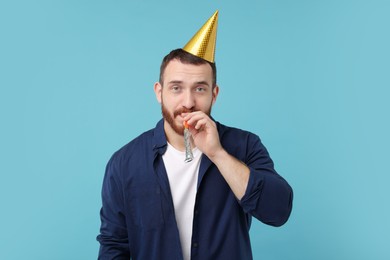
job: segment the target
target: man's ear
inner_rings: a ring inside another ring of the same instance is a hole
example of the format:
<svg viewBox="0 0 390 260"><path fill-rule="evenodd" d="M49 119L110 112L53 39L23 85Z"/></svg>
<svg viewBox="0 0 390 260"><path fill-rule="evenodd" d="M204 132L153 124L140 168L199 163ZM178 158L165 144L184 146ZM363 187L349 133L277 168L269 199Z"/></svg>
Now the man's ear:
<svg viewBox="0 0 390 260"><path fill-rule="evenodd" d="M162 85L158 82L157 81L154 85L154 90L156 97L157 101L161 104L162 98Z"/></svg>
<svg viewBox="0 0 390 260"><path fill-rule="evenodd" d="M213 96L212 103L213 105L216 101L217 97L219 93L219 86L217 85L213 88L212 94Z"/></svg>

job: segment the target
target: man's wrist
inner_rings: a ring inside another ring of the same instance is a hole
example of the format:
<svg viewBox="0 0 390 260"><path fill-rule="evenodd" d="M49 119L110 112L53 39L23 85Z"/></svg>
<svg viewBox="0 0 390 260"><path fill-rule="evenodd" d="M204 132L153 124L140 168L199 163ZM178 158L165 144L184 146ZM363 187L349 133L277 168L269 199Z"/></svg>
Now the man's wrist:
<svg viewBox="0 0 390 260"><path fill-rule="evenodd" d="M220 163L218 162L223 162L225 160L229 157L229 155L225 149L221 146L221 147L214 152L214 153L209 156L209 158L214 164L218 165Z"/></svg>

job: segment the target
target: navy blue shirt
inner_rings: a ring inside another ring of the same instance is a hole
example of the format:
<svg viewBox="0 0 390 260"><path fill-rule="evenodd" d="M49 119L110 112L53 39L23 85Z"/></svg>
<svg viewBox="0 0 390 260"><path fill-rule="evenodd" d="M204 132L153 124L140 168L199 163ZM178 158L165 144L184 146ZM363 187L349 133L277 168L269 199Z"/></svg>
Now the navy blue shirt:
<svg viewBox="0 0 390 260"><path fill-rule="evenodd" d="M164 131L164 123L162 119L155 128L144 133L117 151L108 162L102 188L101 229L97 238L100 243L99 259L181 260L183 257L169 183L162 157L168 145ZM258 136L249 132L225 126L216 122L221 143L227 152L243 162L250 168L250 179L245 194L240 201L235 196L215 165L204 154L201 161L194 212L193 226L191 253L191 259L211 260L226 259L243 260L252 259L252 254L249 233L252 216L266 224L278 227L286 222L292 209L292 190L288 183L275 171L273 162Z"/></svg>

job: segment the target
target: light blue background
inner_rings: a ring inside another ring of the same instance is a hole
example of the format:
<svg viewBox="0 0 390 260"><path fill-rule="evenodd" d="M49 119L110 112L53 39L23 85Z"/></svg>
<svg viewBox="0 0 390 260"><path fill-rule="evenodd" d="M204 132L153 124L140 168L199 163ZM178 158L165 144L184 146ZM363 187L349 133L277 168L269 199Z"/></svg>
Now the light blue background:
<svg viewBox="0 0 390 260"><path fill-rule="evenodd" d="M0 218L0 259L97 259L98 244L95 240L99 227L100 191L105 165L111 154L137 135L154 126L160 116L160 109L153 92L153 83L157 80L160 61L171 49L182 47L216 9L220 10L216 58L221 92L213 111L214 118L226 124L246 129L259 134L273 157L277 169L293 186L295 193L294 208L289 222L281 228L272 228L255 221L251 230L254 258L268 260L281 259L390 259L389 244L390 239L389 138L390 2L377 0L357 1L338 0L318 1L190 1L53 1L21 1L0 2Z"/></svg>

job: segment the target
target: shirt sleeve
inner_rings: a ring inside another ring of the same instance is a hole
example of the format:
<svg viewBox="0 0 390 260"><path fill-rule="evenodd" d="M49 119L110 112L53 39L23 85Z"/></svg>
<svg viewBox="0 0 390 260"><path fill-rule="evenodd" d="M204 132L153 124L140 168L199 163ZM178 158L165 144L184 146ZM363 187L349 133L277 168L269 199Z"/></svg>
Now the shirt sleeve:
<svg viewBox="0 0 390 260"><path fill-rule="evenodd" d="M266 224L274 226L281 226L287 221L290 215L292 208L293 193L292 189L285 179L284 179L275 171L273 162L268 152L257 136L253 135L248 140L247 158L246 163L250 170L250 176L246 191L240 202L245 212L250 214L259 220Z"/></svg>
<svg viewBox="0 0 390 260"><path fill-rule="evenodd" d="M96 237L100 244L99 257L97 258L101 260L110 259L130 259L130 253L128 243L128 237L124 213L124 202L121 182L118 173L118 167L113 158L107 164L102 190L102 207L100 213L101 223L100 234Z"/></svg>

